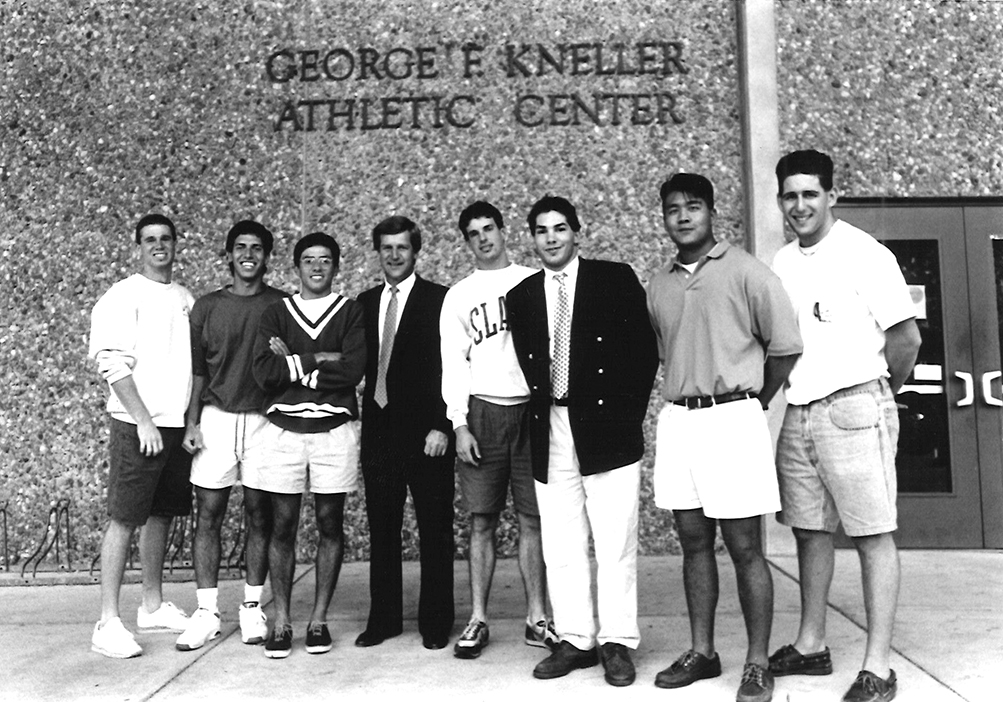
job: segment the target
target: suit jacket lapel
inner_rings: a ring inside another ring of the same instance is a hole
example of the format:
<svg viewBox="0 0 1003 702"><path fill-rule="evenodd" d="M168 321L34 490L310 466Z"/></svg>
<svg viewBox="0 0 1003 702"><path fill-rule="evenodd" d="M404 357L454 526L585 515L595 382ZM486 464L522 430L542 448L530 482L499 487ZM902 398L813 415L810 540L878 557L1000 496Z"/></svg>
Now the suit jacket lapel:
<svg viewBox="0 0 1003 702"><path fill-rule="evenodd" d="M550 333L544 282L547 272L543 271L532 280L532 288L528 291L531 320L533 327L533 334L545 347L549 342Z"/></svg>
<svg viewBox="0 0 1003 702"><path fill-rule="evenodd" d="M380 337L379 320L379 306L382 294L385 284L379 286L366 295L364 301L364 308L366 327L367 345L377 349L379 348Z"/></svg>
<svg viewBox="0 0 1003 702"><path fill-rule="evenodd" d="M579 258L579 268L574 299L572 303L571 339L575 339L580 331L582 321L587 313L585 311L590 303L588 299L591 288L589 284L592 272L591 262L583 258ZM572 343L570 349L572 354L576 344Z"/></svg>

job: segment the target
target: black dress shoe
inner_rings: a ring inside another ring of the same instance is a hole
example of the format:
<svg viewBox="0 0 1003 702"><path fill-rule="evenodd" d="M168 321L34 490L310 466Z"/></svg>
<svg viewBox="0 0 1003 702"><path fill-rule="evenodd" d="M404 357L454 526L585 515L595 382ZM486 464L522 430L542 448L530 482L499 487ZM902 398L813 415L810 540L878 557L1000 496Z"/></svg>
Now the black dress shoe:
<svg viewBox="0 0 1003 702"><path fill-rule="evenodd" d="M585 651L579 649L567 641L562 641L557 647L552 654L537 665L532 673L536 679L550 679L564 676L574 670L588 668L598 664L599 660L596 647Z"/></svg>
<svg viewBox="0 0 1003 702"><path fill-rule="evenodd" d="M656 674L655 685L660 688L677 688L687 686L697 681L721 676L720 658L716 652L709 658L700 653L689 649L667 668Z"/></svg>
<svg viewBox="0 0 1003 702"><path fill-rule="evenodd" d="M423 647L430 650L437 650L445 648L448 644L448 636L423 636Z"/></svg>
<svg viewBox="0 0 1003 702"><path fill-rule="evenodd" d="M387 639L392 638L401 634L401 630L389 632L385 632L372 629L367 629L359 634L355 641L355 645L359 647L369 647L378 645L382 643Z"/></svg>
<svg viewBox="0 0 1003 702"><path fill-rule="evenodd" d="M605 671L605 679L608 684L618 687L630 686L635 680L636 672L628 648L622 644L611 642L603 643L600 649L600 655Z"/></svg>

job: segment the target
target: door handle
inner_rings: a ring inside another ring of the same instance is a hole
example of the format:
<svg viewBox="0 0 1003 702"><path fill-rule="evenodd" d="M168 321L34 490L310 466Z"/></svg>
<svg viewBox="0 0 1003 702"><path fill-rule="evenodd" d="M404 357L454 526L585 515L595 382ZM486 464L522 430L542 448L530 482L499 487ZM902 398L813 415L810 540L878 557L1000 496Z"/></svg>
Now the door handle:
<svg viewBox="0 0 1003 702"><path fill-rule="evenodd" d="M998 370L984 373L982 377L982 388L984 400L987 405L994 406L1003 407L1003 400L993 397L991 387L992 381L1003 376L1003 372Z"/></svg>
<svg viewBox="0 0 1003 702"><path fill-rule="evenodd" d="M971 373L956 371L954 375L965 383L965 396L956 402L956 407L961 407L973 405L974 398L973 377Z"/></svg>

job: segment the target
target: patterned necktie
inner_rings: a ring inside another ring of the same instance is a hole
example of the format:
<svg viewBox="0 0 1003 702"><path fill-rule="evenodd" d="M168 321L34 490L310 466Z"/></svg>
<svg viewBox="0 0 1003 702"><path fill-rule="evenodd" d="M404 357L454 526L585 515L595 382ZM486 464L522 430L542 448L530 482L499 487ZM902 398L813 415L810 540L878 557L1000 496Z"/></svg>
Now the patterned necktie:
<svg viewBox="0 0 1003 702"><path fill-rule="evenodd" d="M554 278L558 285L557 303L555 311L554 326L554 356L552 368L552 380L553 396L558 399L566 397L568 393L569 354L570 332L570 311L565 280L567 274L563 272L555 275Z"/></svg>
<svg viewBox="0 0 1003 702"><path fill-rule="evenodd" d="M374 398L380 408L384 408L388 402L386 382L386 377L389 363L392 352L396 328L398 304L396 286L390 286L391 296L388 303L382 333L376 387L374 393Z"/></svg>

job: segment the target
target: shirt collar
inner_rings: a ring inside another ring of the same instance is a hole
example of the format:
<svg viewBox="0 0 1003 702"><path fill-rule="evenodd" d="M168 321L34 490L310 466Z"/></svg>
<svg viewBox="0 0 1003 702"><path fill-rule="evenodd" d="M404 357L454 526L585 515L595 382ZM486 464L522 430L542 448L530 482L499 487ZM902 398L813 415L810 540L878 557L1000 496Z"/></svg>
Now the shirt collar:
<svg viewBox="0 0 1003 702"><path fill-rule="evenodd" d="M706 259L720 259L731 246L731 244L726 240L720 240L715 245L701 260ZM682 264L674 257L672 263L673 268L683 268Z"/></svg>
<svg viewBox="0 0 1003 702"><path fill-rule="evenodd" d="M413 271L408 277L396 285L398 295L405 295L409 294L415 283L416 275ZM392 293L390 291L391 285L386 279L383 295L388 296Z"/></svg>
<svg viewBox="0 0 1003 702"><path fill-rule="evenodd" d="M560 271L554 271L547 269L546 272L547 279L553 282L557 282L554 280L556 275L563 273L567 275L564 283L569 284L577 280L580 264L580 257L576 254L570 262Z"/></svg>

